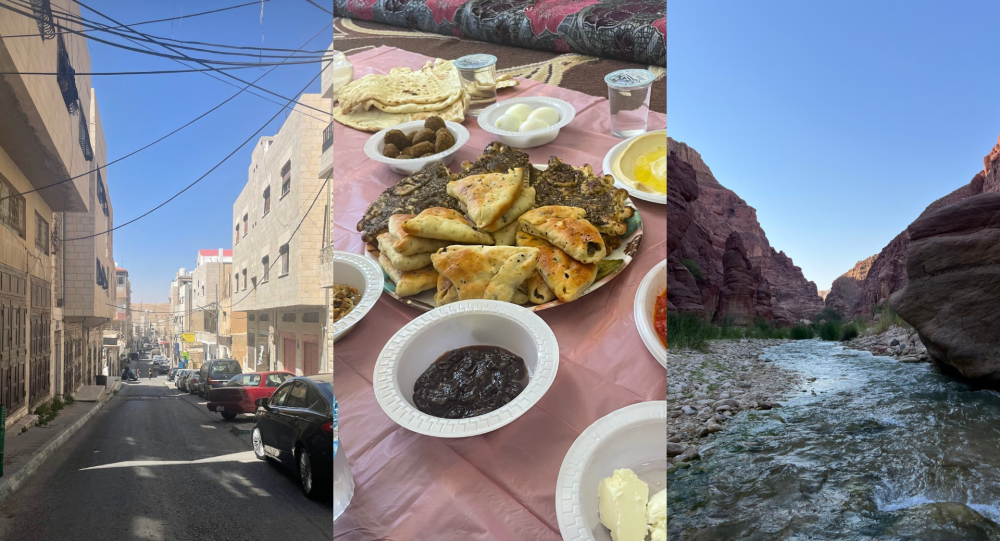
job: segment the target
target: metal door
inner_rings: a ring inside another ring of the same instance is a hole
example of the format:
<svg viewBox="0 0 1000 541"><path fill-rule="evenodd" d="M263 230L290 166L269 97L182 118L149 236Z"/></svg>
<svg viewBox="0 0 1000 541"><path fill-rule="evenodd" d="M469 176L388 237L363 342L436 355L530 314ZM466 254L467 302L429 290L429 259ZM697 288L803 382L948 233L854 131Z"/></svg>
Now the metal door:
<svg viewBox="0 0 1000 541"><path fill-rule="evenodd" d="M284 332L286 333L282 333L283 346L282 355L282 362L284 370L297 374L296 369L297 365L296 360L296 341L294 333Z"/></svg>
<svg viewBox="0 0 1000 541"><path fill-rule="evenodd" d="M318 337L313 335L303 335L302 339L303 355L303 375L307 376L319 374L319 352Z"/></svg>

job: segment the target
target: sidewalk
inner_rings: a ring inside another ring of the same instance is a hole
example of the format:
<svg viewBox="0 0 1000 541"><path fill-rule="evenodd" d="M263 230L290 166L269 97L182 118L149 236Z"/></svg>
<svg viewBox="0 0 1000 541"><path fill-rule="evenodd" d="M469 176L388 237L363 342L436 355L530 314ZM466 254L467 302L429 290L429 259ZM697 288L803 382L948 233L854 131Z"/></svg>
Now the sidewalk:
<svg viewBox="0 0 1000 541"><path fill-rule="evenodd" d="M61 410L56 418L44 426L32 426L23 434L19 428L25 424L18 422L7 429L4 440L3 475L0 479L0 502L16 490L64 443L78 430L106 403L115 395L110 388L100 401L94 402L75 401Z"/></svg>

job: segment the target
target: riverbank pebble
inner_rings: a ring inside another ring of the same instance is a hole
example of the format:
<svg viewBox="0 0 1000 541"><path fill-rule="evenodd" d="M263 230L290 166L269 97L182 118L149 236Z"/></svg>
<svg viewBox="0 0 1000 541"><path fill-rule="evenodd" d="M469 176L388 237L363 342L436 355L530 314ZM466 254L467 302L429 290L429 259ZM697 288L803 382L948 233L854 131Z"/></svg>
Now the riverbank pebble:
<svg viewBox="0 0 1000 541"><path fill-rule="evenodd" d="M743 339L738 341L718 340L709 342L709 353L688 350L670 351L668 355L668 457L674 466L701 458L697 448L725 429L726 422L739 412L752 409L767 410L781 406L779 402L802 382L802 376L796 372L781 368L761 357L765 349L790 342L786 340Z"/></svg>
<svg viewBox="0 0 1000 541"><path fill-rule="evenodd" d="M893 326L881 334L860 336L848 342L846 346L852 349L868 351L877 356L895 356L899 362L912 363L930 362L930 357L926 348L922 343L917 333L911 328L905 328L897 326Z"/></svg>

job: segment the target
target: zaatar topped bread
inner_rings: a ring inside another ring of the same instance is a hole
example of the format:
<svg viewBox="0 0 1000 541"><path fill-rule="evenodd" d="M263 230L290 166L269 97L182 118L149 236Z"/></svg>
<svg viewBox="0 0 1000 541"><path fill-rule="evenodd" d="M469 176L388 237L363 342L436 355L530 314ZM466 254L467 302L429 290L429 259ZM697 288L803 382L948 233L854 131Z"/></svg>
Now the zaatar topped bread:
<svg viewBox="0 0 1000 541"><path fill-rule="evenodd" d="M564 206L547 206L531 210L519 218L520 230L527 233L546 240L563 251L571 257L583 263L598 263L608 254L599 231L586 220L586 212L580 208Z"/></svg>

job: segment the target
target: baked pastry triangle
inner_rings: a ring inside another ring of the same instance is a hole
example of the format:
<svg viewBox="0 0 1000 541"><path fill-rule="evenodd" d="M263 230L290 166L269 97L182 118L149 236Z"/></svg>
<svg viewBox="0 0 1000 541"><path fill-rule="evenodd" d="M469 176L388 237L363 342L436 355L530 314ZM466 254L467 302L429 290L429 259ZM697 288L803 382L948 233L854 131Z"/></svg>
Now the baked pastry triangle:
<svg viewBox="0 0 1000 541"><path fill-rule="evenodd" d="M457 245L445 248L431 255L432 264L441 276L451 282L458 292L458 300L479 299L487 299L511 302L517 289L534 270L539 256L539 249L530 247L486 246L461 246ZM437 300L439 307L442 300L447 300L439 289Z"/></svg>
<svg viewBox="0 0 1000 541"><path fill-rule="evenodd" d="M563 206L544 206L527 212L519 218L521 231L545 239L581 263L598 263L608 254L599 231L585 219L586 212L583 208Z"/></svg>

